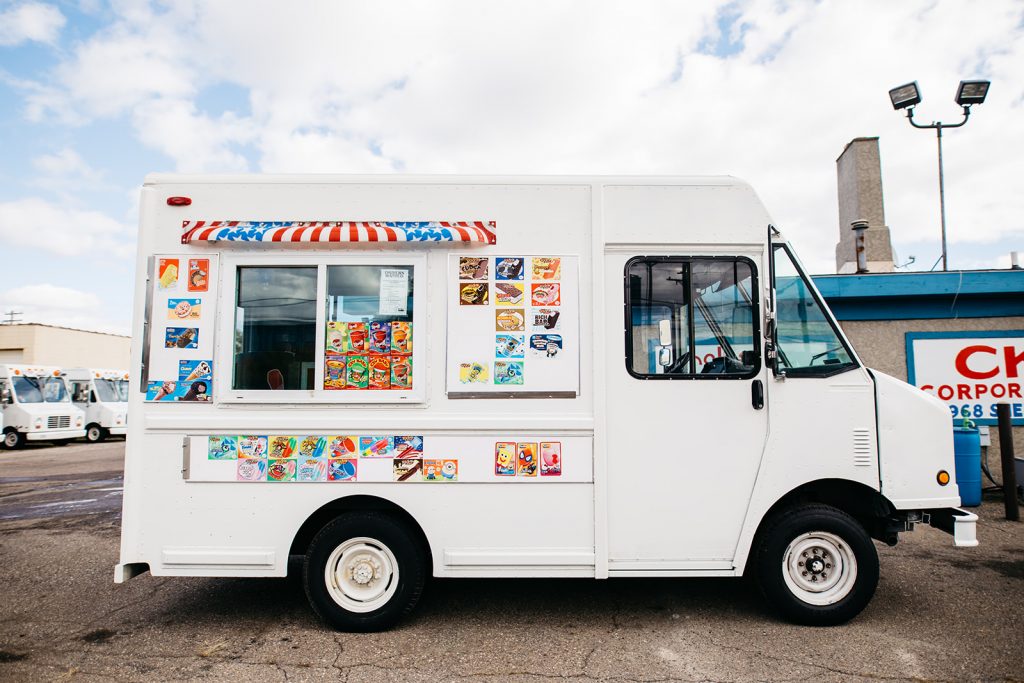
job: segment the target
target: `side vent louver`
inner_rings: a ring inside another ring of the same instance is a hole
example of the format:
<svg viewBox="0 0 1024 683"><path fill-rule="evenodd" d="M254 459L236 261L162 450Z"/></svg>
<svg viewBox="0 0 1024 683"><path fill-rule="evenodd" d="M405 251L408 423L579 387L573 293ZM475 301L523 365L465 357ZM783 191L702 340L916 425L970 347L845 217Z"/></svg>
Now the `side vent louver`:
<svg viewBox="0 0 1024 683"><path fill-rule="evenodd" d="M872 437L871 430L867 429L853 429L853 444L854 466L859 467L870 467L873 461L872 444Z"/></svg>

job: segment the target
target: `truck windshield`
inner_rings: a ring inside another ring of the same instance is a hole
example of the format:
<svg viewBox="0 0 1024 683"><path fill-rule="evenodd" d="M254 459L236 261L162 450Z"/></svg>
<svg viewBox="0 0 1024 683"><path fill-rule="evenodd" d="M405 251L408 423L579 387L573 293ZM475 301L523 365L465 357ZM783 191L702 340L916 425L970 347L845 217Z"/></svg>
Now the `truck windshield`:
<svg viewBox="0 0 1024 683"><path fill-rule="evenodd" d="M102 379L95 379L94 383L98 400L103 403L118 402L125 400L121 395L116 380Z"/></svg>
<svg viewBox="0 0 1024 683"><path fill-rule="evenodd" d="M12 384L19 403L50 403L69 402L69 397L63 379L56 377L43 378L19 376L13 378Z"/></svg>
<svg viewBox="0 0 1024 683"><path fill-rule="evenodd" d="M128 402L128 380L121 380L113 380L112 382L118 394L118 400L122 402Z"/></svg>

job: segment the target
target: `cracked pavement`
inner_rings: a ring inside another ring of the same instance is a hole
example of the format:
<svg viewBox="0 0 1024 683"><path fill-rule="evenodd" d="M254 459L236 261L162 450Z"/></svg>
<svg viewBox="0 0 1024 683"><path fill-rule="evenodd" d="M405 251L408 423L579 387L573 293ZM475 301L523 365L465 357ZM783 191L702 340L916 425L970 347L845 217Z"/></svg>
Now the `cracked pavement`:
<svg viewBox="0 0 1024 683"><path fill-rule="evenodd" d="M926 527L906 535L896 548L879 547L883 574L874 601L860 617L844 627L818 629L788 625L771 616L748 581L732 579L502 580L432 580L415 614L393 631L380 634L341 634L324 628L307 605L296 562L291 577L279 579L156 578L147 574L119 586L111 581L118 554L122 441L0 452L0 554L6 585L0 609L0 681L404 681L825 681L890 680L899 681L1024 680L1024 524L1002 521L1002 500L992 497L980 508L979 548L954 549L948 536Z"/></svg>

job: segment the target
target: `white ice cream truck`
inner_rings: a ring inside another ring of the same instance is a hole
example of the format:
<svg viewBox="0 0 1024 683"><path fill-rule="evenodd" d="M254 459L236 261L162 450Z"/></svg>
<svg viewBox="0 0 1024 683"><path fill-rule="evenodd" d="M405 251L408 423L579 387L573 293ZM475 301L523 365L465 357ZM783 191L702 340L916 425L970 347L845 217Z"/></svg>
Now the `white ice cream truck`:
<svg viewBox="0 0 1024 683"><path fill-rule="evenodd" d="M71 440L84 435L84 413L72 403L63 372L58 367L5 364L0 364L0 404L3 414L3 447L9 449L21 448L27 441L49 441L59 445L65 445Z"/></svg>
<svg viewBox="0 0 1024 683"><path fill-rule="evenodd" d="M121 370L82 368L72 368L67 370L67 379L70 383L73 402L85 412L85 439L92 443L101 441L112 435L123 436L127 433L128 387L128 372Z"/></svg>
<svg viewBox="0 0 1024 683"><path fill-rule="evenodd" d="M130 405L119 582L147 570L158 576L282 577L292 556L304 557L303 579L313 608L329 625L346 630L386 629L414 607L428 577L664 577L755 576L770 604L792 621L833 625L851 619L870 602L880 573L874 540L891 544L920 522L944 529L958 546L974 546L976 516L958 509L949 413L943 404L913 387L864 366L752 189L734 178L603 177L153 176L142 189Z"/></svg>

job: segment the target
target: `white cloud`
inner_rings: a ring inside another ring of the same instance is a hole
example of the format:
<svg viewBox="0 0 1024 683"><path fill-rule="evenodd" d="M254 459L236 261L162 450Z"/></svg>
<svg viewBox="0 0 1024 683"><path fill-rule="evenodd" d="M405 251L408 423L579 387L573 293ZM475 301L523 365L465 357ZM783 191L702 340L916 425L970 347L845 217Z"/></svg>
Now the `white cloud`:
<svg viewBox="0 0 1024 683"><path fill-rule="evenodd" d="M6 202L0 202L0 244L44 250L65 256L97 256L124 258L134 256L134 229L97 211L76 209L59 206L38 198L27 198Z"/></svg>
<svg viewBox="0 0 1024 683"><path fill-rule="evenodd" d="M122 334L126 334L128 326L124 321L110 321L109 310L97 295L76 289L45 284L34 284L17 287L0 293L0 311L16 311L22 314L20 318L21 322L31 322Z"/></svg>
<svg viewBox="0 0 1024 683"><path fill-rule="evenodd" d="M65 18L58 8L47 4L35 2L27 2L10 8L0 13L0 46L15 46L29 41L54 44L66 22Z"/></svg>
<svg viewBox="0 0 1024 683"><path fill-rule="evenodd" d="M79 178L87 180L98 180L99 172L87 164L74 149L66 147L53 153L39 156L32 160L33 166L47 176L66 178Z"/></svg>

